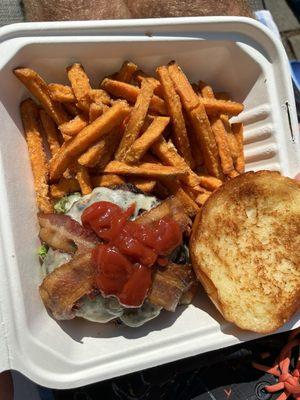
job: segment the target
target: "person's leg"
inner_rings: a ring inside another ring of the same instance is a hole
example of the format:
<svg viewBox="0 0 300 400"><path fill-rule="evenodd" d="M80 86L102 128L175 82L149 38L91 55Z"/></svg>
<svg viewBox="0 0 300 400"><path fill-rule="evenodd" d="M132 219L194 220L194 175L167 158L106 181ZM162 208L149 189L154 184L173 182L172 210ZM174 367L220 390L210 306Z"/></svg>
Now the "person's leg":
<svg viewBox="0 0 300 400"><path fill-rule="evenodd" d="M246 0L141 0L72 0L72 7L69 6L70 2L66 0L23 0L25 12L26 21L45 21L107 19L170 17L217 15L229 15L252 16L251 10Z"/></svg>
<svg viewBox="0 0 300 400"><path fill-rule="evenodd" d="M13 383L10 371L6 371L0 374L0 400L13 400Z"/></svg>

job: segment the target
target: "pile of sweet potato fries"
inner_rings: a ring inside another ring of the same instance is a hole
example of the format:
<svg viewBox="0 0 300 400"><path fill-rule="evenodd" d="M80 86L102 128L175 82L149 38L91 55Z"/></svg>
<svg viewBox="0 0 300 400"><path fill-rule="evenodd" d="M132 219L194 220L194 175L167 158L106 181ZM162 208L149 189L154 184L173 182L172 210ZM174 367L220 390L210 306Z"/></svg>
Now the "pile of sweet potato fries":
<svg viewBox="0 0 300 400"><path fill-rule="evenodd" d="M126 61L118 72L102 80L99 90L92 88L88 77L82 65L77 63L66 68L70 86L54 83L47 84L36 72L28 68L14 69L15 74L37 100L39 105L29 98L21 103L21 114L33 172L38 208L44 212L52 212L54 200L70 193L80 191L84 196L99 186L110 187L126 183L133 184L142 191L164 198L171 194L175 195L183 204L188 215L193 217L211 194L224 181L244 172L243 127L241 123L230 123L230 117L238 115L243 109L243 105L229 100L229 96L224 93L214 94L213 89L206 83L191 84L177 63L173 61L166 66L158 66L155 77L148 76L133 63Z"/></svg>

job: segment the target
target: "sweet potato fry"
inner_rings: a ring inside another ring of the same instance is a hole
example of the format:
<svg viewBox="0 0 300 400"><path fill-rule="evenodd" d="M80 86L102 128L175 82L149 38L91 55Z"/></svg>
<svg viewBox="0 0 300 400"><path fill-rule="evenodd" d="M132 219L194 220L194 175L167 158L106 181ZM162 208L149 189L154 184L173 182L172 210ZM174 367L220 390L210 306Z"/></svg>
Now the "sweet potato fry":
<svg viewBox="0 0 300 400"><path fill-rule="evenodd" d="M120 97L125 99L131 103L135 103L136 100L139 94L141 89L135 86L122 82L106 78L101 82L101 87L107 91L107 92L116 97ZM162 115L167 115L167 111L165 103L159 96L153 95L150 104L150 111L158 113Z"/></svg>
<svg viewBox="0 0 300 400"><path fill-rule="evenodd" d="M103 104L92 103L90 106L89 111L89 123L93 122L96 119L104 113L108 108L108 106L104 106Z"/></svg>
<svg viewBox="0 0 300 400"><path fill-rule="evenodd" d="M68 86L56 83L52 83L48 84L48 90L49 88L51 98L55 101L66 103L74 103L76 102L76 98L74 95L72 88Z"/></svg>
<svg viewBox="0 0 300 400"><path fill-rule="evenodd" d="M52 100L49 90L45 81L36 72L31 69L27 68L14 69L14 73L18 78L30 92L34 95L44 108L50 117L54 120L57 125L59 125L65 122L69 119L66 113L61 104Z"/></svg>
<svg viewBox="0 0 300 400"><path fill-rule="evenodd" d="M33 174L36 197L38 207L42 212L46 212L48 213L53 211L52 205L48 196L49 189L47 179L48 181L48 167L44 150L38 122L39 114L38 106L30 98L21 103L20 108L22 121L27 144Z"/></svg>
<svg viewBox="0 0 300 400"><path fill-rule="evenodd" d="M203 193L207 190L205 189L199 185L198 185L194 187L193 188L187 185L183 184L181 184L182 189L195 201L196 197L201 193Z"/></svg>
<svg viewBox="0 0 300 400"><path fill-rule="evenodd" d="M231 101L220 100L208 98L203 98L202 101L206 111L209 116L217 114L225 114L231 116L235 116L241 113L242 112L244 108L243 104Z"/></svg>
<svg viewBox="0 0 300 400"><path fill-rule="evenodd" d="M227 142L230 150L231 156L233 160L234 163L234 165L238 156L239 151L237 141L235 136L232 131L228 116L224 114L219 116L221 117L220 118L223 123L225 129Z"/></svg>
<svg viewBox="0 0 300 400"><path fill-rule="evenodd" d="M60 131L63 136L73 136L77 135L80 131L88 125L88 122L86 118L81 114L82 115L78 115L73 119L60 125L58 127Z"/></svg>
<svg viewBox="0 0 300 400"><path fill-rule="evenodd" d="M191 85L186 76L176 62L172 61L173 62L169 63L168 70L177 92L179 95L184 107L187 111L195 109L199 103L199 98L193 89Z"/></svg>
<svg viewBox="0 0 300 400"><path fill-rule="evenodd" d="M60 146L59 137L59 133L53 121L46 112L42 109L41 109L39 114L43 128L49 147L52 157L59 150Z"/></svg>
<svg viewBox="0 0 300 400"><path fill-rule="evenodd" d="M101 89L92 89L88 92L88 96L91 102L93 102L97 104L101 104L110 105L111 103L111 99L107 92L105 90Z"/></svg>
<svg viewBox="0 0 300 400"><path fill-rule="evenodd" d="M162 66L157 68L156 72L161 84L165 102L167 106L169 114L171 117L173 128L173 134L175 143L178 150L188 165L193 168L195 164L191 152L190 145L183 115L182 110L180 99L176 92L171 78L168 71L167 67Z"/></svg>
<svg viewBox="0 0 300 400"><path fill-rule="evenodd" d="M132 166L119 161L112 161L104 168L103 172L107 173L111 173L121 175L131 175L147 177L155 178L168 177L170 178L175 177L181 177L187 175L187 169L161 165L154 163L146 163L148 162L140 163L136 166Z"/></svg>
<svg viewBox="0 0 300 400"><path fill-rule="evenodd" d="M140 86L144 78L152 79L151 80L154 86L154 93L158 96L162 98L163 98L163 93L162 88L160 83L157 79L150 76L144 73L143 71L139 70L134 74L134 79Z"/></svg>
<svg viewBox="0 0 300 400"><path fill-rule="evenodd" d="M77 179L73 178L65 179L67 178L61 178L59 182L56 184L50 186L50 189L51 197L55 198L59 198L74 192L76 192L80 191L80 186Z"/></svg>
<svg viewBox="0 0 300 400"><path fill-rule="evenodd" d="M128 179L128 182L134 185L140 190L146 193L151 193L155 186L157 182L156 180L152 180L144 178L136 177L132 177Z"/></svg>
<svg viewBox="0 0 300 400"><path fill-rule="evenodd" d="M201 186L206 189L212 191L216 189L222 185L223 183L222 181L212 176L206 175L199 175L200 182L200 186Z"/></svg>
<svg viewBox="0 0 300 400"><path fill-rule="evenodd" d="M130 117L118 149L116 153L115 158L120 161L124 160L127 152L133 144L137 138L144 123L151 99L153 95L153 88L152 84L148 80L144 80L140 91L133 109L131 112Z"/></svg>
<svg viewBox="0 0 300 400"><path fill-rule="evenodd" d="M222 168L224 174L227 175L234 169L233 162L229 146L227 140L227 136L225 128L223 123L219 116L213 116L210 121L212 130L214 134L218 149Z"/></svg>
<svg viewBox="0 0 300 400"><path fill-rule="evenodd" d="M111 160L114 153L120 141L121 136L120 132L119 127L116 127L110 134L102 139L92 146L85 152L79 157L78 162L82 165L89 167L95 167L100 168L100 163L103 169L107 163Z"/></svg>
<svg viewBox="0 0 300 400"><path fill-rule="evenodd" d="M198 177L189 167L185 161L178 153L175 147L171 141L167 142L163 137L160 137L152 146L151 148L154 153L164 164L169 165L175 167L186 169L188 172L186 176L182 177L182 181L188 185L192 187L198 185L200 181Z"/></svg>
<svg viewBox="0 0 300 400"><path fill-rule="evenodd" d="M195 201L199 206L203 206L204 204L210 196L211 194L212 193L208 191L204 193L200 193L197 197Z"/></svg>
<svg viewBox="0 0 300 400"><path fill-rule="evenodd" d="M87 150L88 147L94 144L110 132L111 132L113 128L119 125L129 112L129 108L126 102L117 102L108 111L86 127L73 138L64 144L51 160L50 163L50 177L52 181L58 180L70 164L80 155Z"/></svg>
<svg viewBox="0 0 300 400"><path fill-rule="evenodd" d="M163 179L162 181L164 185L168 188L169 192L175 196L182 204L188 216L193 217L196 215L199 210L199 208L195 202L183 189L180 184L176 180L172 179Z"/></svg>
<svg viewBox="0 0 300 400"><path fill-rule="evenodd" d="M123 82L130 83L134 74L137 70L137 65L132 62L128 61L125 61L122 65L121 69L120 70L116 75L115 79Z"/></svg>
<svg viewBox="0 0 300 400"><path fill-rule="evenodd" d="M73 103L63 103L63 106L71 116L76 117L78 115L79 111L75 104Z"/></svg>
<svg viewBox="0 0 300 400"><path fill-rule="evenodd" d="M199 103L198 107L190 111L190 116L192 125L204 159L205 166L209 174L218 178L222 178L222 171L216 143L215 138L213 133L206 113L202 103Z"/></svg>
<svg viewBox="0 0 300 400"><path fill-rule="evenodd" d="M81 191L83 195L86 195L92 192L92 187L90 177L87 168L79 164L77 164L76 167L76 178L80 186Z"/></svg>
<svg viewBox="0 0 300 400"><path fill-rule="evenodd" d="M230 178L234 178L240 174L238 173L235 169L231 171L228 175Z"/></svg>
<svg viewBox="0 0 300 400"><path fill-rule="evenodd" d="M101 174L103 175L91 176L91 180L93 187L109 187L114 186L121 185L126 183L125 180L117 175L111 174Z"/></svg>
<svg viewBox="0 0 300 400"><path fill-rule="evenodd" d="M198 86L198 88L202 97L206 98L210 98L214 99L215 97L212 87L206 83L202 81L199 81Z"/></svg>
<svg viewBox="0 0 300 400"><path fill-rule="evenodd" d="M152 122L148 128L133 144L129 149L125 155L123 161L126 163L133 164L138 162L146 153L151 146L162 134L164 130L170 121L170 117L155 117Z"/></svg>
<svg viewBox="0 0 300 400"><path fill-rule="evenodd" d="M69 79L75 96L78 102L77 105L79 108L85 111L88 111L90 102L89 95L90 90L92 89L90 85L88 76L86 74L84 69L82 65L78 63L75 63L67 68L67 74Z"/></svg>
<svg viewBox="0 0 300 400"><path fill-rule="evenodd" d="M224 174L227 175L234 169L233 162L229 146L227 141L227 137L226 130L222 121L218 115L211 117L210 121L212 130L217 144L219 154L222 168ZM212 87L204 83L205 82L200 81L199 84L203 98L208 98L215 99L214 93Z"/></svg>
<svg viewBox="0 0 300 400"><path fill-rule="evenodd" d="M238 155L235 162L235 168L237 172L241 174L245 172L245 163L243 147L243 124L241 123L234 123L230 126L232 127L232 131L236 139L238 147Z"/></svg>
<svg viewBox="0 0 300 400"><path fill-rule="evenodd" d="M195 133L192 125L188 116L186 112L184 111L183 115L184 115L185 122L188 136L190 144L193 160L194 158L195 165L194 169L201 167L204 163L204 161L200 146L198 142L197 137Z"/></svg>

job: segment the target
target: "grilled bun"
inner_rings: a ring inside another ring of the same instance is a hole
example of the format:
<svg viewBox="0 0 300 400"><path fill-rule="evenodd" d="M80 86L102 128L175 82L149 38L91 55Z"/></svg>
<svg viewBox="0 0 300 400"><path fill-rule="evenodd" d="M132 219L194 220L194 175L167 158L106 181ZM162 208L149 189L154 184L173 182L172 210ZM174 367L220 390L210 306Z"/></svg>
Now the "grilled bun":
<svg viewBox="0 0 300 400"><path fill-rule="evenodd" d="M227 182L211 195L194 222L190 244L190 253L195 273L213 302L226 319L243 329L261 333L269 333L275 331L291 318L300 306L300 188L299 183L276 172L269 171L247 172Z"/></svg>

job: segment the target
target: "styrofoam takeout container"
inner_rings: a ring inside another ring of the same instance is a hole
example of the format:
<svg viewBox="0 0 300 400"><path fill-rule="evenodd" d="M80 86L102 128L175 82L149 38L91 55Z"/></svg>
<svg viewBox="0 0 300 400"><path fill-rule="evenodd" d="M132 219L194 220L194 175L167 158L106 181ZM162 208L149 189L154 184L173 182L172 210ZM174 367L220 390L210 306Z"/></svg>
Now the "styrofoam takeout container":
<svg viewBox="0 0 300 400"><path fill-rule="evenodd" d="M215 90L229 92L233 99L245 103L245 111L237 118L245 123L245 151L248 170L271 169L292 177L300 171L299 138L292 88L287 59L281 43L262 25L251 19L235 17L191 18L82 22L17 24L0 29L0 79L1 83L0 104L0 194L1 198L0 221L0 371L11 368L21 372L34 381L42 385L55 388L69 388L91 383L259 337L255 334L242 331L222 319L204 293L191 306L179 307L176 313L163 312L158 318L137 329L90 323L80 319L58 323L48 315L39 296L40 268L36 253L39 244L34 191L30 166L19 114L19 102L29 94L11 72L17 66L33 67L49 82L66 82L65 67L77 60L83 64L94 85L98 84L102 77L116 71L124 59L132 60L148 73L153 73L156 66L176 58L192 82L202 79L212 84ZM282 329L287 330L299 326L299 314Z"/></svg>

